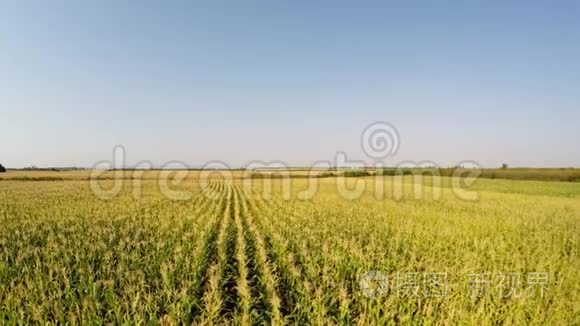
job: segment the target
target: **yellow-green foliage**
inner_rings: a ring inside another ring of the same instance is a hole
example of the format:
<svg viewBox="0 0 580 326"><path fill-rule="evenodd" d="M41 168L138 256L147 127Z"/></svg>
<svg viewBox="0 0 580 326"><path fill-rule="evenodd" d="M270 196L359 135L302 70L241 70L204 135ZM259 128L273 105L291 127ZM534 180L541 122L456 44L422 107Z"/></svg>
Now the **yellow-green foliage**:
<svg viewBox="0 0 580 326"><path fill-rule="evenodd" d="M91 193L88 182L83 180L25 182L4 180L0 185L0 322L8 323L58 322L76 324L126 323L201 324L229 323L304 324L514 324L580 324L580 183L480 180L471 188L479 194L477 201L463 201L454 196L449 179L443 179L440 198L416 197L411 176L406 176L402 197L397 197L387 190L382 200L375 197L375 177L351 178L349 182L364 182L367 187L362 197L352 200L344 199L336 189L337 178L316 179L320 188L313 198L301 201L296 194L305 189L311 179L293 179L290 200L284 200L279 180L273 180L273 196L265 196L259 179L250 190L241 181L200 183L192 177L177 187L194 193L188 201L172 201L163 196L154 180L144 180L141 199L133 198L131 181L124 183L124 191L110 200L101 200ZM399 295L396 277L409 272L418 273L420 291L424 273L446 273L448 285L446 296ZM504 298L498 290L496 277L500 272L521 274L521 289L526 288L526 275L531 272L547 272L549 277L543 297L537 292ZM360 276L371 270L377 270L389 278L389 293L374 299L363 296L359 286ZM476 273L491 273L493 277L488 290L479 297L470 297L469 276ZM201 187L208 187L221 195L212 199L205 197ZM427 178L424 186L426 194L433 190L433 181ZM383 177L386 189L392 188L393 177Z"/></svg>

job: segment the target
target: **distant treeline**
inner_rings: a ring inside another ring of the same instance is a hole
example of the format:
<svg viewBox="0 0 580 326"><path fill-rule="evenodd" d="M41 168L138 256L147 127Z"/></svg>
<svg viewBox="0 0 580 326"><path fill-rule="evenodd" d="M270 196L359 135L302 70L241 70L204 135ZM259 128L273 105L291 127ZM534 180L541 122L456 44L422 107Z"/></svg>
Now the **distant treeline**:
<svg viewBox="0 0 580 326"><path fill-rule="evenodd" d="M499 168L497 169L481 169L481 173L480 177L484 178L495 179L529 180L547 181L580 182L580 169L576 168ZM461 168L443 168L439 170L441 176L453 176L457 169L463 169Z"/></svg>
<svg viewBox="0 0 580 326"><path fill-rule="evenodd" d="M224 169L210 168L116 168L114 169L108 169L105 171L219 171ZM244 171L247 169L243 168L233 168L229 169L226 170L230 171Z"/></svg>
<svg viewBox="0 0 580 326"><path fill-rule="evenodd" d="M379 175L386 176L425 175L436 175L447 177L457 176L462 177L478 175L479 178L498 179L525 180L573 182L580 182L580 168L509 168L481 169L477 170L461 167L438 168L434 167L424 168L411 168L407 167L397 168L392 167L377 169L369 167L365 168L342 168L310 171L302 170L309 173L296 173L297 169L289 170L288 174L284 170L264 171L248 171L250 174L233 175L237 179L243 178L262 179L301 178L328 178L340 176L347 177L370 177ZM115 174L110 175L98 176L68 174L63 171L88 170L83 168L26 168L19 171L39 171L50 172L44 175L39 175L34 173L26 174L0 176L0 180L25 181L89 180L94 179L102 180L125 179L140 179L141 175L124 175L119 176ZM122 169L122 171L139 171L134 169ZM242 169L233 169L229 171L245 171ZM188 171L200 171L197 169L191 169ZM317 172L312 174L309 172Z"/></svg>
<svg viewBox="0 0 580 326"><path fill-rule="evenodd" d="M42 168L34 166L30 167L27 167L19 169L12 169L10 170L17 171L40 171L51 172L72 171L78 171L87 170L87 168L71 167L48 167Z"/></svg>
<svg viewBox="0 0 580 326"><path fill-rule="evenodd" d="M574 168L504 168L500 169L479 169L479 178L500 179L525 180L552 181L576 182L580 181L580 169ZM357 169L341 171L324 172L317 176L320 178L341 176L348 177L362 177L378 175L388 176L405 175L437 175L446 177L459 176L464 176L476 172L472 169L457 167L451 168L396 168L372 169Z"/></svg>
<svg viewBox="0 0 580 326"><path fill-rule="evenodd" d="M9 181L65 181L66 179L62 177L43 176L35 177L22 176L18 176L16 177L12 177L6 178L0 177L0 181L6 180Z"/></svg>

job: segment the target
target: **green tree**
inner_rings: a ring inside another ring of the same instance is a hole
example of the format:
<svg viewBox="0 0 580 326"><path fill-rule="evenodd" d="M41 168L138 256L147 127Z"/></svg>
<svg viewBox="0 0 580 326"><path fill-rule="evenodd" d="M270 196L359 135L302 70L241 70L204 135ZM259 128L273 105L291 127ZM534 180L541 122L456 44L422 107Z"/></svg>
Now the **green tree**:
<svg viewBox="0 0 580 326"><path fill-rule="evenodd" d="M0 173L2 173L6 172L6 168L1 164L0 165Z"/></svg>

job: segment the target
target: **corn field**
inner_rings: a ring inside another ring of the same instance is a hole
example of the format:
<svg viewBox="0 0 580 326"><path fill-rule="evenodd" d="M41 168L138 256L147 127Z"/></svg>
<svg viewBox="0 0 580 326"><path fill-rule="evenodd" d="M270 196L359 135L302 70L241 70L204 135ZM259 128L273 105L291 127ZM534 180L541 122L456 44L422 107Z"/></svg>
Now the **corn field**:
<svg viewBox="0 0 580 326"><path fill-rule="evenodd" d="M129 182L120 194L109 200L97 199L83 180L21 182L0 181L0 321L9 324L103 324L270 324L357 325L394 324L510 324L565 325L580 324L580 183L482 180L472 187L480 195L476 201L464 201L455 197L445 181L440 187L441 198L414 198L414 190L406 186L403 197L396 199L388 192L378 201L369 182L362 196L352 201L341 197L332 178L321 179L317 193L308 200L299 199L294 189L289 199L283 198L279 182L274 179L271 193L265 194L260 183L248 189L240 180L201 182L194 178L179 186L194 195L187 200L170 200L162 196L154 180L144 180L138 200ZM378 286L364 278L372 270L381 275ZM292 180L296 188L304 187L310 180ZM362 290L370 285L372 296ZM425 184L427 192L436 186ZM216 196L205 196L208 190Z"/></svg>

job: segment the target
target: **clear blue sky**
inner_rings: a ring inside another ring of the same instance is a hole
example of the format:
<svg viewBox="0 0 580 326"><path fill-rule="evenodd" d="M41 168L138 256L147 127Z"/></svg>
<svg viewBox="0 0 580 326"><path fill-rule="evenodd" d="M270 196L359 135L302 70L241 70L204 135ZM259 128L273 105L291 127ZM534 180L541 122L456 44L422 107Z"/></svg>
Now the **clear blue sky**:
<svg viewBox="0 0 580 326"><path fill-rule="evenodd" d="M339 1L131 1L13 1L3 3L0 10L0 162L9 167L89 165L108 158L115 143L128 148L128 163L149 159L157 164L179 159L195 166L216 158L238 166L253 159L286 161L290 164L308 164L314 161L333 159L335 151L346 151L351 159L364 159L358 137L365 125L377 120L390 121L401 133L400 153L386 162L429 160L448 166L462 160L475 160L486 166L499 166L503 161L513 166L580 166L580 1L511 2L507 1L453 2L385 1L369 2Z"/></svg>

